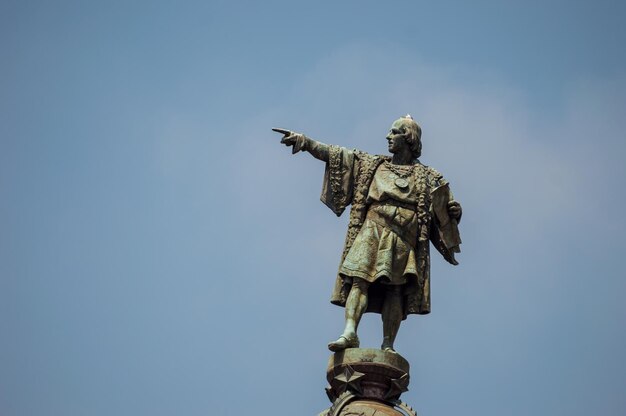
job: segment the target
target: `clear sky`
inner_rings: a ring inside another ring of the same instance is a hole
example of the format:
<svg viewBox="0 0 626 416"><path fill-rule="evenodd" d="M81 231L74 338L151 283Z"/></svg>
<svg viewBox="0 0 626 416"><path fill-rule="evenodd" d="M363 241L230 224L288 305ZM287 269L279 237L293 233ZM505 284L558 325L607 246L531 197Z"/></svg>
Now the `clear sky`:
<svg viewBox="0 0 626 416"><path fill-rule="evenodd" d="M0 416L314 415L330 405L325 395L326 343L340 334L344 311L328 303L347 224L319 202L324 165L305 154L291 155L270 127L286 127L326 142L384 154L386 132L394 119L409 112L423 127L423 162L443 172L463 207L461 264L454 268L432 253L432 314L422 317L411 316L401 327L396 349L412 363L412 382L403 398L424 415L626 415L626 273L625 222L626 7L619 1L307 1L196 1L3 1L0 9ZM361 330L363 347L380 346L380 317L366 315Z"/></svg>

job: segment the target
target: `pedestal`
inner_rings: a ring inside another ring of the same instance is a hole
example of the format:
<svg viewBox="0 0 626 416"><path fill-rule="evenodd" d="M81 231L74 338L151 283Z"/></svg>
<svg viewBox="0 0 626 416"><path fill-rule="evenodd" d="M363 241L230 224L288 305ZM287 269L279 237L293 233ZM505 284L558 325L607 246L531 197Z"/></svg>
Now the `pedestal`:
<svg viewBox="0 0 626 416"><path fill-rule="evenodd" d="M318 416L335 416L352 415L375 416L417 416L414 410L400 400L400 395L408 390L409 380L409 364L403 357L396 353L383 351L378 349L367 349L351 348L334 354L330 357L327 370L327 378L329 385L326 389L329 398L332 403L331 407Z"/></svg>

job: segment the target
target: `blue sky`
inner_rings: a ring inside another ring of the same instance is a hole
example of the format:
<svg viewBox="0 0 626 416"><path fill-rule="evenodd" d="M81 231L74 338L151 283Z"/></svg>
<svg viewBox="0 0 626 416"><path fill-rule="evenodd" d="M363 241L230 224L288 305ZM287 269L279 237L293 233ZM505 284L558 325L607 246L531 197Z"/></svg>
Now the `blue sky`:
<svg viewBox="0 0 626 416"><path fill-rule="evenodd" d="M626 413L626 332L624 219L626 72L626 6L613 1L473 2L225 2L66 2L4 1L0 5L0 336L0 414L10 416L316 414L329 404L324 394L327 344L342 328L343 310L328 303L346 228L346 217L337 218L318 201L324 165L302 153L293 157L269 128L282 126L328 142L382 154L386 131L395 118L410 112L423 128L423 162L443 171L463 207L461 266L453 267L433 255L432 314L403 322L396 348L412 365L412 382L403 398L424 415L617 415ZM362 324L362 343L367 347L379 346L381 327L378 315L367 315Z"/></svg>

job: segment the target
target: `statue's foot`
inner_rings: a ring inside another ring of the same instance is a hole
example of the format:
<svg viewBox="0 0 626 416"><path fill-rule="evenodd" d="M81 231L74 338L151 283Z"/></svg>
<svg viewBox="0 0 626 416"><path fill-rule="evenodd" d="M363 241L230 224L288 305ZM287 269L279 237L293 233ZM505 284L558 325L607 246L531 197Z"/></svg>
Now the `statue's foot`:
<svg viewBox="0 0 626 416"><path fill-rule="evenodd" d="M335 352L342 351L348 348L358 348L360 344L358 337L356 335L352 336L347 336L341 335L337 340L329 343L328 346L329 350Z"/></svg>
<svg viewBox="0 0 626 416"><path fill-rule="evenodd" d="M383 344L381 346L381 350L388 352L396 353L396 352L393 347L393 344L387 343L388 342L383 342Z"/></svg>

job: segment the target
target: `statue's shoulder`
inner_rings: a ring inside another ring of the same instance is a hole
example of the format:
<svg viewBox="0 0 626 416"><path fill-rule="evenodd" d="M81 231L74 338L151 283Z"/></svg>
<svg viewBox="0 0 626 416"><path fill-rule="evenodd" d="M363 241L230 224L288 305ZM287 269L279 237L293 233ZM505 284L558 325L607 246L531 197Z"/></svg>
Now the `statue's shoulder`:
<svg viewBox="0 0 626 416"><path fill-rule="evenodd" d="M354 148L356 149L352 149L352 151L354 154L356 158L366 160L364 159L369 159L375 156L364 151Z"/></svg>
<svg viewBox="0 0 626 416"><path fill-rule="evenodd" d="M362 159L365 159L376 162L381 163L388 160L391 160L391 157L387 155L383 155L371 154L359 150Z"/></svg>
<svg viewBox="0 0 626 416"><path fill-rule="evenodd" d="M335 145L329 145L330 150L338 154L350 155L350 156L363 161L370 160L377 160L386 156L377 155L373 155L359 149L353 148L349 148L341 146Z"/></svg>
<svg viewBox="0 0 626 416"><path fill-rule="evenodd" d="M423 164L419 160L416 162L416 166L420 166L429 179L430 185L436 187L445 184L447 182L441 173L433 167Z"/></svg>
<svg viewBox="0 0 626 416"><path fill-rule="evenodd" d="M388 157L379 155L374 155L355 149L354 151L356 171L358 174L358 181L364 189L367 189L377 169L385 160L389 159Z"/></svg>
<svg viewBox="0 0 626 416"><path fill-rule="evenodd" d="M434 168L433 167L424 165L429 174L433 177L439 179L443 179L443 175L437 170Z"/></svg>
<svg viewBox="0 0 626 416"><path fill-rule="evenodd" d="M358 149L351 149L356 159L360 162L368 165L370 164L374 164L378 165L386 160L390 160L391 158L389 156L372 154L366 152Z"/></svg>

